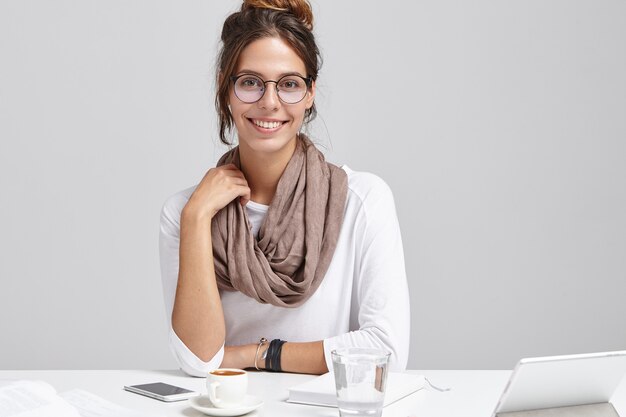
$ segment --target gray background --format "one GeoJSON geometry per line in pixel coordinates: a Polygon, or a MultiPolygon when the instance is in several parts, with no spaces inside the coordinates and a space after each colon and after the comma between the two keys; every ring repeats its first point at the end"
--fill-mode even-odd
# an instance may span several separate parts
{"type": "MultiPolygon", "coordinates": [[[[393,189],[403,233],[412,305],[411,368],[511,368],[519,357],[621,349],[626,348],[626,140],[626,3],[622,1],[315,1],[316,32],[325,60],[318,86],[319,117],[310,130],[330,160],[381,175],[393,189]]],[[[167,196],[198,181],[224,150],[217,142],[212,90],[214,57],[223,18],[240,5],[238,1],[170,1],[0,0],[0,369],[101,368],[175,368],[167,346],[157,249],[159,210],[167,196]]]]}

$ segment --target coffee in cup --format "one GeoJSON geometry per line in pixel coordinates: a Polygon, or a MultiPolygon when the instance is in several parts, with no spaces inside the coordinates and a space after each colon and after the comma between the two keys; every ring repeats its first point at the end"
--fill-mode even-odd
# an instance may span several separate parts
{"type": "Polygon", "coordinates": [[[245,371],[241,370],[222,369],[218,369],[216,370],[211,372],[211,374],[218,376],[232,376],[245,374],[245,371]]]}
{"type": "Polygon", "coordinates": [[[242,405],[245,399],[247,391],[247,385],[248,379],[246,371],[240,369],[226,368],[220,368],[208,373],[206,382],[209,398],[215,407],[220,408],[233,408],[242,405]]]}

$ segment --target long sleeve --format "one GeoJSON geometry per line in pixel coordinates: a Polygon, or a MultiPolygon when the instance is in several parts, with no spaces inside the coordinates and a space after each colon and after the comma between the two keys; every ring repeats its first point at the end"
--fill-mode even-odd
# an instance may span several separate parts
{"type": "Polygon", "coordinates": [[[400,371],[406,368],[409,350],[410,330],[410,317],[409,296],[405,268],[402,241],[392,193],[384,181],[373,175],[367,174],[367,181],[371,181],[372,185],[366,194],[360,197],[363,205],[355,224],[356,241],[359,242],[351,302],[351,321],[356,321],[356,330],[324,340],[324,353],[328,369],[332,371],[332,361],[330,352],[334,349],[349,347],[371,347],[380,348],[391,352],[389,370],[400,371]]]}
{"type": "Polygon", "coordinates": [[[176,291],[178,277],[179,263],[180,227],[180,217],[182,210],[193,190],[192,188],[186,190],[171,197],[166,201],[162,209],[160,219],[160,229],[159,242],[161,273],[167,324],[169,335],[169,346],[181,369],[191,376],[205,377],[208,372],[219,367],[223,359],[224,351],[224,345],[208,363],[201,360],[181,341],[172,328],[171,319],[176,291]]]}

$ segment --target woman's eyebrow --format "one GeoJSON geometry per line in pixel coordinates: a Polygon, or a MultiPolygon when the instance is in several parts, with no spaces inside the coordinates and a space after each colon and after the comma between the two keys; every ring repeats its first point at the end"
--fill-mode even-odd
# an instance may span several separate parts
{"type": "MultiPolygon", "coordinates": [[[[260,73],[255,71],[246,69],[243,69],[239,71],[238,70],[237,74],[250,74],[258,76],[264,79],[264,75],[260,73]]],[[[296,75],[306,79],[303,75],[296,71],[292,71],[294,72],[289,72],[283,73],[278,75],[277,79],[290,75],[296,75]]]]}

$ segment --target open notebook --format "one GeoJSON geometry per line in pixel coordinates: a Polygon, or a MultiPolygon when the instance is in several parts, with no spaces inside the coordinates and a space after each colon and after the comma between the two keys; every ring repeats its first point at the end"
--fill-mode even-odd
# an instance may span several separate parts
{"type": "MultiPolygon", "coordinates": [[[[314,379],[292,387],[289,390],[288,402],[333,407],[337,407],[336,389],[333,374],[329,372],[314,379]]],[[[390,372],[387,377],[387,381],[384,404],[386,406],[423,388],[425,384],[425,380],[423,375],[390,372]]]]}

